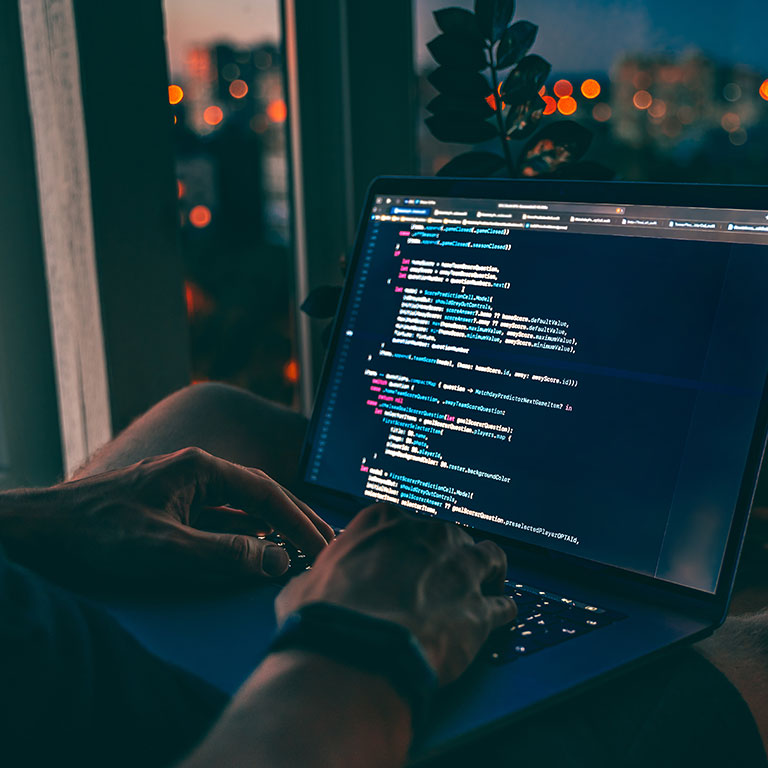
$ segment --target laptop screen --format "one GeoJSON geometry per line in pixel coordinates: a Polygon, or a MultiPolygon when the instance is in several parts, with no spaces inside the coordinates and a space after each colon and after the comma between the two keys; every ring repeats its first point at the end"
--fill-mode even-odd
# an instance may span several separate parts
{"type": "Polygon", "coordinates": [[[306,482],[361,498],[390,501],[426,514],[708,592],[715,592],[768,367],[768,211],[687,208],[552,201],[377,196],[371,199],[325,387],[316,406],[315,432],[304,475],[306,482]]]}

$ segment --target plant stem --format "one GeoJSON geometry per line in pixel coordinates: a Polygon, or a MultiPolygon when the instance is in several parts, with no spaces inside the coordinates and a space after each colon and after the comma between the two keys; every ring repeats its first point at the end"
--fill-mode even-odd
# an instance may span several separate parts
{"type": "Polygon", "coordinates": [[[503,119],[502,101],[498,89],[498,85],[497,81],[498,77],[491,45],[488,50],[492,80],[492,86],[494,101],[494,109],[496,116],[499,131],[499,135],[504,155],[508,170],[509,176],[513,178],[514,172],[511,155],[505,133],[503,119]]]}

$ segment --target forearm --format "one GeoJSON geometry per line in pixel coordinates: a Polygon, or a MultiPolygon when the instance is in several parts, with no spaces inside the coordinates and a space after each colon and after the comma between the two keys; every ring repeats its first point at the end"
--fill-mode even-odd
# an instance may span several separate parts
{"type": "Polygon", "coordinates": [[[45,516],[45,511],[50,505],[51,493],[49,489],[25,489],[0,492],[0,543],[9,551],[30,536],[34,535],[40,527],[40,520],[45,516]]]}
{"type": "Polygon", "coordinates": [[[179,768],[210,768],[223,765],[233,768],[256,766],[274,768],[316,767],[329,768],[393,768],[404,764],[411,739],[411,718],[409,706],[383,678],[341,664],[321,656],[299,651],[286,651],[270,655],[247,681],[206,739],[179,768]]]}

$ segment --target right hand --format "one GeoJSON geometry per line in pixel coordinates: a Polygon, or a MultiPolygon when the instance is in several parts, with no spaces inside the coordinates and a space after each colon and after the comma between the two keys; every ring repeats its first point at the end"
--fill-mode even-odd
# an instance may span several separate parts
{"type": "Polygon", "coordinates": [[[505,553],[491,541],[476,542],[457,525],[412,516],[389,504],[376,504],[359,513],[340,536],[321,552],[312,569],[288,583],[276,600],[278,622],[305,604],[322,601],[338,604],[377,617],[397,622],[409,628],[420,643],[441,684],[455,680],[470,664],[492,630],[513,620],[518,612],[514,602],[502,594],[507,565],[505,553]]]}

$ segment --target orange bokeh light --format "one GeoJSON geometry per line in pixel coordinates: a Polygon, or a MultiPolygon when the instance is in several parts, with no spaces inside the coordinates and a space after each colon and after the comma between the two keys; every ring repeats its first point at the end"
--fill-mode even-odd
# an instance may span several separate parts
{"type": "Polygon", "coordinates": [[[543,111],[543,115],[549,115],[554,113],[557,109],[557,103],[553,97],[546,95],[542,97],[546,105],[543,111]]]}
{"type": "Polygon", "coordinates": [[[653,98],[649,92],[645,90],[638,90],[633,97],[633,103],[636,108],[642,110],[648,109],[653,102],[653,98]]]}
{"type": "Polygon", "coordinates": [[[168,92],[169,102],[171,105],[175,105],[181,102],[184,96],[183,88],[177,85],[173,84],[168,86],[168,92]]]}
{"type": "Polygon", "coordinates": [[[178,198],[182,198],[186,192],[186,188],[182,181],[177,179],[177,192],[178,198]]]}
{"type": "Polygon", "coordinates": [[[595,79],[589,78],[584,81],[581,86],[581,92],[583,96],[589,99],[593,99],[600,95],[601,91],[601,86],[595,79]]]}
{"type": "Polygon", "coordinates": [[[658,119],[663,118],[667,111],[667,107],[666,102],[660,99],[655,99],[648,110],[649,114],[654,118],[658,119]]]}
{"type": "Polygon", "coordinates": [[[219,106],[208,106],[203,113],[203,120],[209,125],[214,126],[219,124],[223,119],[223,112],[219,106]]]}
{"type": "Polygon", "coordinates": [[[560,98],[570,97],[573,92],[573,87],[570,81],[564,79],[560,79],[554,84],[553,89],[555,95],[560,98]]]}
{"type": "Polygon", "coordinates": [[[231,82],[229,86],[229,92],[232,97],[236,99],[242,99],[248,92],[248,85],[242,79],[236,79],[231,82]]]}
{"type": "Polygon", "coordinates": [[[577,102],[572,96],[566,96],[559,99],[557,103],[557,109],[564,115],[571,115],[577,110],[577,102]]]}
{"type": "Polygon", "coordinates": [[[612,114],[612,110],[608,103],[600,102],[593,107],[592,112],[593,119],[599,122],[605,122],[611,118],[612,114]]]}
{"type": "Polygon", "coordinates": [[[192,208],[189,213],[189,221],[195,228],[205,228],[210,224],[212,217],[210,209],[204,205],[197,205],[192,208]]]}
{"type": "Polygon", "coordinates": [[[726,112],[721,119],[721,125],[723,129],[730,133],[736,131],[741,128],[741,121],[739,115],[734,112],[726,112]]]}
{"type": "Polygon", "coordinates": [[[767,101],[768,101],[768,78],[762,82],[759,88],[759,93],[760,97],[767,101]]]}
{"type": "Polygon", "coordinates": [[[287,383],[296,383],[299,379],[299,367],[298,363],[295,359],[291,359],[283,366],[283,376],[287,383]]]}
{"type": "Polygon", "coordinates": [[[207,293],[195,283],[190,281],[185,281],[184,285],[185,295],[185,300],[188,318],[192,318],[203,315],[208,315],[214,310],[215,306],[213,301],[207,293]]]}
{"type": "Polygon", "coordinates": [[[542,86],[538,92],[538,93],[542,98],[545,96],[546,92],[546,86],[542,86]]]}
{"type": "Polygon", "coordinates": [[[266,114],[271,121],[277,123],[281,123],[285,121],[287,117],[287,107],[285,103],[282,99],[276,99],[269,103],[266,109],[266,114]]]}

